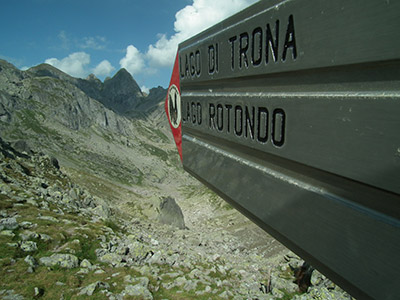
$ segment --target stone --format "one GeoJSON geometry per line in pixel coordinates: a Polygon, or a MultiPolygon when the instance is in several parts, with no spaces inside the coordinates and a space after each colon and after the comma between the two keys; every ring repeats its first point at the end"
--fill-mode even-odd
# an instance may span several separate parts
{"type": "Polygon", "coordinates": [[[26,252],[30,252],[35,251],[37,250],[37,246],[36,242],[30,241],[22,241],[20,246],[21,250],[25,251],[26,252]]]}
{"type": "Polygon", "coordinates": [[[39,204],[33,199],[27,199],[27,202],[26,203],[36,207],[39,207],[39,204]]]}
{"type": "Polygon", "coordinates": [[[12,237],[16,236],[15,235],[12,230],[4,230],[0,232],[0,235],[5,236],[12,237]]]}
{"type": "Polygon", "coordinates": [[[77,257],[71,254],[53,254],[52,256],[48,257],[43,257],[39,259],[40,263],[46,266],[50,267],[58,265],[59,266],[63,268],[75,268],[79,266],[79,261],[77,257]]]}
{"type": "Polygon", "coordinates": [[[159,214],[158,219],[160,223],[170,225],[174,227],[176,227],[180,229],[185,229],[186,227],[185,228],[184,216],[181,209],[174,199],[170,197],[163,197],[160,204],[159,209],[159,214]]]}
{"type": "Polygon", "coordinates": [[[52,239],[49,235],[45,234],[40,234],[40,239],[45,242],[51,241],[52,239]]]}
{"type": "Polygon", "coordinates": [[[24,229],[28,229],[33,227],[37,224],[30,223],[32,222],[24,221],[20,223],[20,226],[24,229]]]}
{"type": "Polygon", "coordinates": [[[34,290],[34,297],[37,298],[41,297],[43,296],[45,291],[44,290],[43,288],[35,287],[34,290]]]}
{"type": "Polygon", "coordinates": [[[5,290],[3,294],[1,295],[3,300],[23,300],[25,299],[22,295],[16,294],[14,290],[5,290]]]}
{"type": "Polygon", "coordinates": [[[225,299],[229,299],[229,295],[228,295],[227,291],[225,291],[219,295],[220,298],[225,299]]]}
{"type": "Polygon", "coordinates": [[[111,264],[111,265],[115,266],[121,262],[122,260],[122,256],[115,253],[107,253],[99,258],[100,261],[102,262],[111,264]]]}
{"type": "Polygon", "coordinates": [[[25,257],[24,261],[30,266],[34,268],[38,265],[36,259],[30,255],[29,255],[25,257]]]}
{"type": "Polygon", "coordinates": [[[130,255],[134,261],[141,261],[145,259],[150,251],[150,249],[144,244],[138,241],[134,241],[128,245],[130,255]]]}
{"type": "Polygon", "coordinates": [[[148,288],[140,284],[135,284],[137,285],[127,285],[122,293],[125,295],[134,296],[144,300],[151,300],[153,299],[153,295],[151,293],[148,289],[148,288]]]}
{"type": "Polygon", "coordinates": [[[91,268],[92,266],[92,264],[89,260],[85,259],[80,263],[80,267],[83,268],[91,268]]]}
{"type": "Polygon", "coordinates": [[[59,222],[55,217],[49,216],[41,216],[39,217],[38,218],[38,219],[45,220],[57,223],[59,223],[59,222]]]}
{"type": "Polygon", "coordinates": [[[185,284],[184,285],[183,289],[186,291],[190,291],[196,289],[197,285],[197,281],[193,280],[187,280],[185,284]]]}
{"type": "Polygon", "coordinates": [[[54,156],[50,157],[50,161],[52,166],[53,166],[57,169],[58,169],[59,171],[60,167],[58,160],[54,157],[52,157],[54,156]]]}
{"type": "Polygon", "coordinates": [[[102,281],[98,281],[96,282],[91,284],[86,287],[82,288],[78,295],[83,295],[92,296],[96,289],[101,288],[106,289],[110,288],[109,284],[108,283],[100,282],[102,281]]]}
{"type": "Polygon", "coordinates": [[[104,205],[98,205],[98,206],[92,209],[93,213],[94,213],[104,220],[108,219],[111,215],[111,211],[109,207],[104,205]]]}
{"type": "Polygon", "coordinates": [[[15,217],[11,217],[9,218],[4,218],[0,220],[0,230],[6,229],[7,230],[14,230],[18,228],[19,226],[19,225],[15,217]]]}
{"type": "MultiPolygon", "coordinates": [[[[280,290],[274,287],[273,287],[271,291],[272,295],[276,297],[277,298],[282,298],[284,297],[284,293],[280,290]]],[[[308,297],[307,299],[309,299],[308,297]]]]}
{"type": "Polygon", "coordinates": [[[187,281],[185,277],[183,275],[182,277],[178,277],[174,282],[175,285],[177,286],[181,286],[185,285],[187,281]]]}
{"type": "Polygon", "coordinates": [[[39,238],[39,234],[36,233],[31,231],[25,231],[22,234],[21,232],[19,236],[23,241],[32,240],[30,239],[35,239],[39,238]]]}

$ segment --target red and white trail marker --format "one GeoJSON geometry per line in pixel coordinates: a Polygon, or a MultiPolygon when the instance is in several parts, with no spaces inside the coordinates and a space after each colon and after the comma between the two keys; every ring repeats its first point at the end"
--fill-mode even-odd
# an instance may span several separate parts
{"type": "Polygon", "coordinates": [[[174,138],[181,160],[182,162],[182,138],[181,115],[181,98],[180,85],[179,68],[178,53],[177,53],[170,82],[166,99],[165,104],[165,109],[169,122],[174,138]]]}

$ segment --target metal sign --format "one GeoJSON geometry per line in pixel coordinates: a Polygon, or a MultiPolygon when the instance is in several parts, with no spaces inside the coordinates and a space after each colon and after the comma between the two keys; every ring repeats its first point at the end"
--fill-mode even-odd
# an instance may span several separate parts
{"type": "Polygon", "coordinates": [[[400,256],[400,1],[369,1],[287,0],[283,1],[262,1],[179,45],[178,55],[181,98],[182,156],[184,168],[264,229],[357,298],[394,299],[398,297],[400,256]]]}

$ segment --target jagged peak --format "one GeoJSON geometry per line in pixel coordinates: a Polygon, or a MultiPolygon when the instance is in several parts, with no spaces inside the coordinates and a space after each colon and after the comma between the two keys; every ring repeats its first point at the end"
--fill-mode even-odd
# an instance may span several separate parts
{"type": "Polygon", "coordinates": [[[124,68],[121,68],[112,78],[112,79],[119,78],[128,78],[134,80],[133,76],[124,68]]]}
{"type": "Polygon", "coordinates": [[[143,95],[139,86],[135,80],[132,76],[125,68],[121,68],[111,79],[106,79],[104,82],[106,91],[107,90],[112,91],[119,90],[120,93],[125,94],[132,94],[137,93],[142,96],[144,96],[143,95]]]}
{"type": "Polygon", "coordinates": [[[97,78],[96,75],[95,75],[92,73],[88,75],[86,79],[88,81],[93,81],[97,82],[101,80],[97,78]]]}

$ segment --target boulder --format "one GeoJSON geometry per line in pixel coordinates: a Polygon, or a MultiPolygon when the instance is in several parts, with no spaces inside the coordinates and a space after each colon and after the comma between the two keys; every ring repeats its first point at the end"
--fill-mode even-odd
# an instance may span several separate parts
{"type": "Polygon", "coordinates": [[[35,258],[30,255],[29,255],[25,257],[24,261],[30,266],[34,268],[37,266],[37,262],[36,262],[35,258]]]}
{"type": "Polygon", "coordinates": [[[23,241],[20,246],[21,250],[22,250],[26,252],[32,252],[37,250],[37,246],[36,242],[30,241],[23,241]]]}
{"type": "Polygon", "coordinates": [[[58,161],[55,157],[51,156],[50,159],[51,165],[57,169],[59,170],[60,168],[59,162],[58,161]]]}
{"type": "Polygon", "coordinates": [[[31,148],[25,140],[19,140],[13,143],[13,147],[18,151],[20,152],[24,152],[32,156],[33,152],[31,148]]]}
{"type": "Polygon", "coordinates": [[[17,222],[15,217],[10,217],[12,218],[5,218],[0,220],[0,230],[6,229],[7,230],[14,230],[18,228],[19,226],[18,222],[17,222]]]}
{"type": "Polygon", "coordinates": [[[122,260],[122,256],[115,253],[107,253],[99,258],[100,261],[106,263],[108,263],[114,266],[118,265],[122,260]]]}
{"type": "Polygon", "coordinates": [[[44,257],[40,258],[40,263],[46,266],[50,267],[58,265],[59,266],[63,268],[75,268],[79,266],[79,261],[77,257],[71,254],[53,254],[52,256],[48,257],[44,257]]]}
{"type": "Polygon", "coordinates": [[[137,297],[140,299],[147,300],[151,300],[153,299],[153,295],[151,293],[148,289],[148,287],[144,285],[145,283],[146,282],[142,282],[135,285],[127,285],[122,293],[125,295],[127,295],[137,297]]]}
{"type": "Polygon", "coordinates": [[[180,229],[185,229],[185,227],[184,216],[181,209],[174,199],[170,197],[163,197],[160,204],[159,209],[159,215],[158,219],[160,223],[165,224],[167,224],[176,227],[180,229]]]}
{"type": "Polygon", "coordinates": [[[96,289],[100,288],[107,289],[110,287],[108,283],[104,283],[100,281],[96,281],[98,282],[95,282],[86,287],[82,288],[78,295],[83,295],[92,296],[96,289]]]}

